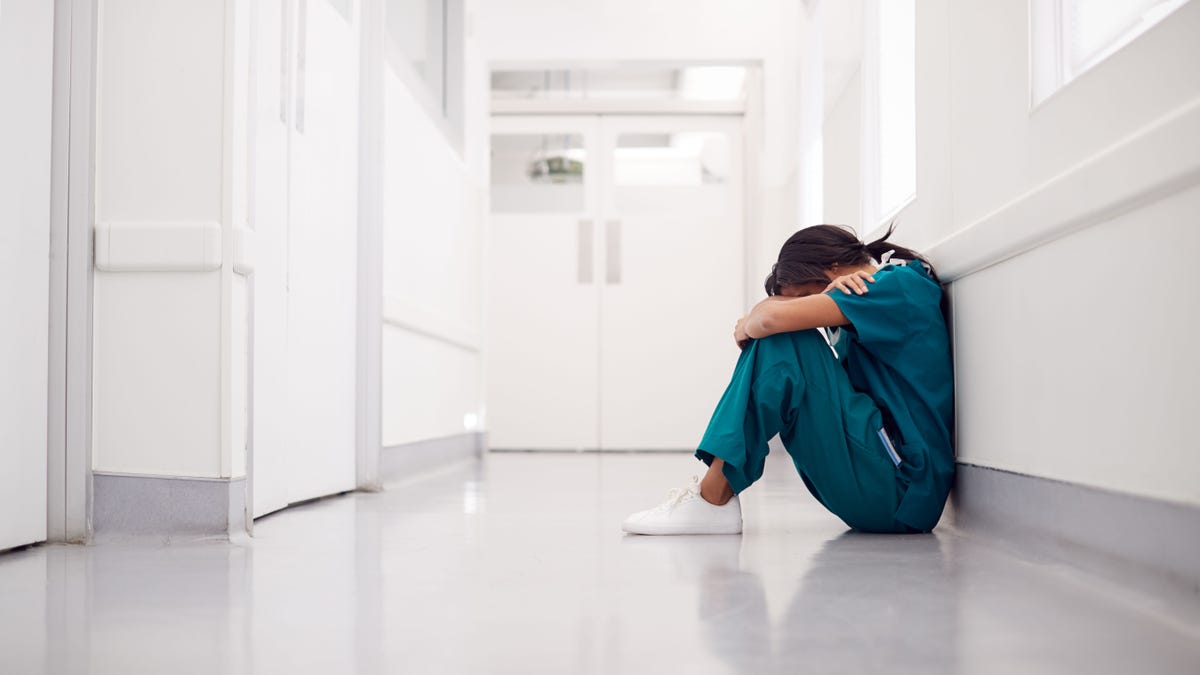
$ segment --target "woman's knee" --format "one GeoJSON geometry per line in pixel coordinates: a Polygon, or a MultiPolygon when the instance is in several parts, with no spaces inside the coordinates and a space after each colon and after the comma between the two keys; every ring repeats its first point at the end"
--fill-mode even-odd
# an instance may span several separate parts
{"type": "Polygon", "coordinates": [[[783,348],[791,350],[817,348],[828,349],[828,343],[819,330],[815,329],[780,333],[757,339],[753,342],[764,349],[776,349],[783,348]]]}

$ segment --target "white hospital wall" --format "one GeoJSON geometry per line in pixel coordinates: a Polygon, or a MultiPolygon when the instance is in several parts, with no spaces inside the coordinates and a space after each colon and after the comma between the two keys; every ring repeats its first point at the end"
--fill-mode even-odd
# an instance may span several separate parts
{"type": "MultiPolygon", "coordinates": [[[[1190,270],[1199,238],[1195,215],[1200,204],[1200,76],[1192,64],[1200,62],[1200,3],[1191,2],[1031,111],[1029,85],[1028,3],[999,3],[982,0],[923,0],[917,3],[917,198],[898,215],[900,241],[926,251],[952,282],[957,389],[957,453],[961,462],[1187,504],[1200,504],[1200,461],[1190,417],[1200,396],[1200,356],[1189,346],[1200,322],[1200,296],[1190,270]]],[[[856,144],[857,126],[826,120],[825,152],[856,144]]]]}
{"type": "Polygon", "coordinates": [[[823,126],[823,166],[824,170],[823,211],[823,222],[856,226],[861,225],[861,194],[859,182],[861,162],[860,151],[860,127],[862,98],[860,73],[856,71],[842,90],[838,92],[828,110],[823,126]]]}
{"type": "Polygon", "coordinates": [[[1192,187],[957,280],[953,285],[958,396],[959,461],[1200,506],[1200,456],[1196,453],[1195,414],[1200,395],[1200,355],[1195,348],[1195,332],[1200,323],[1200,297],[1190,271],[1200,240],[1195,214],[1200,211],[1200,187],[1192,187]]]}
{"type": "Polygon", "coordinates": [[[404,76],[389,65],[385,70],[385,148],[383,160],[384,315],[382,397],[382,444],[387,447],[474,431],[483,418],[481,357],[483,213],[487,138],[482,128],[486,121],[487,76],[470,27],[480,25],[475,2],[465,3],[464,88],[465,124],[458,139],[434,122],[418,98],[411,75],[404,76]]]}
{"type": "Polygon", "coordinates": [[[1200,62],[1200,3],[1191,2],[1030,113],[1027,79],[1027,4],[976,1],[948,3],[950,138],[937,150],[948,149],[949,221],[932,218],[928,241],[950,237],[936,249],[953,266],[956,257],[980,253],[1010,231],[1028,228],[1031,236],[1055,228],[1069,228],[1069,235],[1000,264],[960,278],[953,287],[958,378],[960,461],[1189,504],[1200,504],[1200,461],[1190,415],[1200,397],[1200,361],[1190,339],[1200,322],[1200,294],[1189,270],[1198,239],[1195,218],[1200,196],[1194,188],[1200,175],[1200,78],[1193,64],[1200,62]],[[1167,139],[1151,131],[1162,119],[1182,114],[1167,139]],[[1121,205],[1105,205],[1121,185],[1138,185],[1121,205]],[[1176,182],[1168,174],[1190,158],[1191,174],[1176,182]],[[956,232],[970,238],[954,242],[956,232]]]}
{"type": "MultiPolygon", "coordinates": [[[[222,446],[222,311],[221,250],[196,257],[196,246],[169,249],[168,241],[180,246],[216,226],[216,241],[232,236],[223,201],[225,93],[225,3],[198,3],[185,0],[102,0],[99,4],[96,134],[96,222],[99,229],[115,225],[135,228],[113,254],[126,259],[145,258],[156,269],[141,271],[97,271],[94,282],[94,359],[93,468],[98,471],[172,476],[229,477],[234,467],[228,446],[222,446]],[[182,253],[183,266],[170,265],[171,253],[182,253]],[[219,267],[205,270],[205,259],[215,256],[219,267]]],[[[98,265],[106,251],[97,250],[98,265]]]]}
{"type": "Polygon", "coordinates": [[[785,238],[796,229],[798,217],[797,188],[800,158],[797,152],[800,109],[796,91],[804,18],[800,3],[793,0],[764,0],[744,3],[725,0],[608,0],[604,2],[527,0],[494,0],[479,3],[475,24],[486,60],[497,66],[564,68],[582,65],[647,61],[759,62],[762,66],[761,146],[756,148],[754,122],[748,119],[748,147],[759,159],[748,168],[751,180],[748,203],[748,247],[747,284],[749,297],[761,297],[761,283],[785,238]]]}
{"type": "MultiPolygon", "coordinates": [[[[416,99],[412,80],[385,68],[384,232],[383,445],[394,445],[464,432],[467,416],[482,417],[479,355],[481,220],[486,140],[479,128],[484,119],[487,82],[468,36],[465,79],[467,120],[462,139],[453,143],[416,99]]],[[[226,114],[239,125],[245,111],[231,109],[240,93],[225,78],[242,83],[244,63],[227,73],[226,3],[105,1],[100,4],[97,178],[97,223],[134,223],[148,228],[220,226],[225,249],[244,218],[242,163],[223,159],[223,151],[240,158],[238,129],[225,129],[226,114]]],[[[236,385],[243,380],[245,332],[241,317],[246,287],[235,274],[222,291],[230,256],[226,249],[222,270],[174,272],[98,272],[96,278],[94,467],[96,471],[191,477],[236,477],[244,472],[244,452],[237,435],[245,402],[236,385]]],[[[279,381],[258,383],[283,395],[279,381]]],[[[274,260],[280,251],[263,249],[262,258],[274,260]]],[[[279,337],[262,330],[256,339],[279,337]]],[[[233,3],[243,13],[249,3],[233,3]]]]}

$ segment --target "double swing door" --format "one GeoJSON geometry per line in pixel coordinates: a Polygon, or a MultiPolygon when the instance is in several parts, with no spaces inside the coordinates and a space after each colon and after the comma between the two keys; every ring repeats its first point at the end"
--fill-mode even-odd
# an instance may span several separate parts
{"type": "Polygon", "coordinates": [[[693,450],[729,377],[737,352],[730,335],[743,306],[744,225],[741,118],[733,116],[499,116],[493,118],[488,274],[487,421],[492,449],[693,450]]]}
{"type": "Polygon", "coordinates": [[[359,22],[358,2],[327,0],[261,0],[252,6],[250,40],[253,97],[250,109],[250,218],[257,244],[253,292],[252,401],[252,459],[253,515],[257,517],[299,501],[355,488],[356,353],[359,22]]]}

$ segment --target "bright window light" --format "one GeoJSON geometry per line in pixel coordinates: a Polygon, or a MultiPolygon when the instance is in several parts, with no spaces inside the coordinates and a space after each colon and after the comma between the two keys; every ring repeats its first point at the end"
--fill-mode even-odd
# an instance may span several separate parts
{"type": "Polygon", "coordinates": [[[877,105],[874,114],[876,125],[877,206],[875,210],[876,222],[890,218],[914,198],[916,190],[915,30],[915,0],[883,0],[877,3],[878,15],[877,105]]]}
{"type": "Polygon", "coordinates": [[[889,0],[880,3],[879,136],[880,153],[879,200],[881,216],[886,217],[903,207],[915,195],[915,0],[889,0]]]}
{"type": "Polygon", "coordinates": [[[1109,57],[1184,4],[1187,0],[1071,0],[1030,0],[1031,77],[1033,88],[1033,102],[1037,104],[1080,75],[1109,57]]]}
{"type": "Polygon", "coordinates": [[[720,132],[701,132],[664,134],[622,134],[618,137],[613,159],[613,178],[616,185],[628,187],[635,186],[690,186],[725,183],[730,173],[731,150],[728,135],[720,132]]]}
{"type": "Polygon", "coordinates": [[[682,66],[646,64],[612,68],[544,70],[492,70],[491,75],[491,97],[495,99],[675,100],[700,101],[737,101],[743,99],[748,67],[722,65],[682,66]]]}

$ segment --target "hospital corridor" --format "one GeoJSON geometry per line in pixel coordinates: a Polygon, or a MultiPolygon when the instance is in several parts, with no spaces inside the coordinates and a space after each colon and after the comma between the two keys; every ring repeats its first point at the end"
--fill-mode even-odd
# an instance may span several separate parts
{"type": "Polygon", "coordinates": [[[1200,1],[1177,0],[0,0],[0,674],[430,673],[439,674],[779,673],[1192,674],[1200,672],[1200,365],[1200,288],[1193,279],[1200,230],[1200,1]]]}

